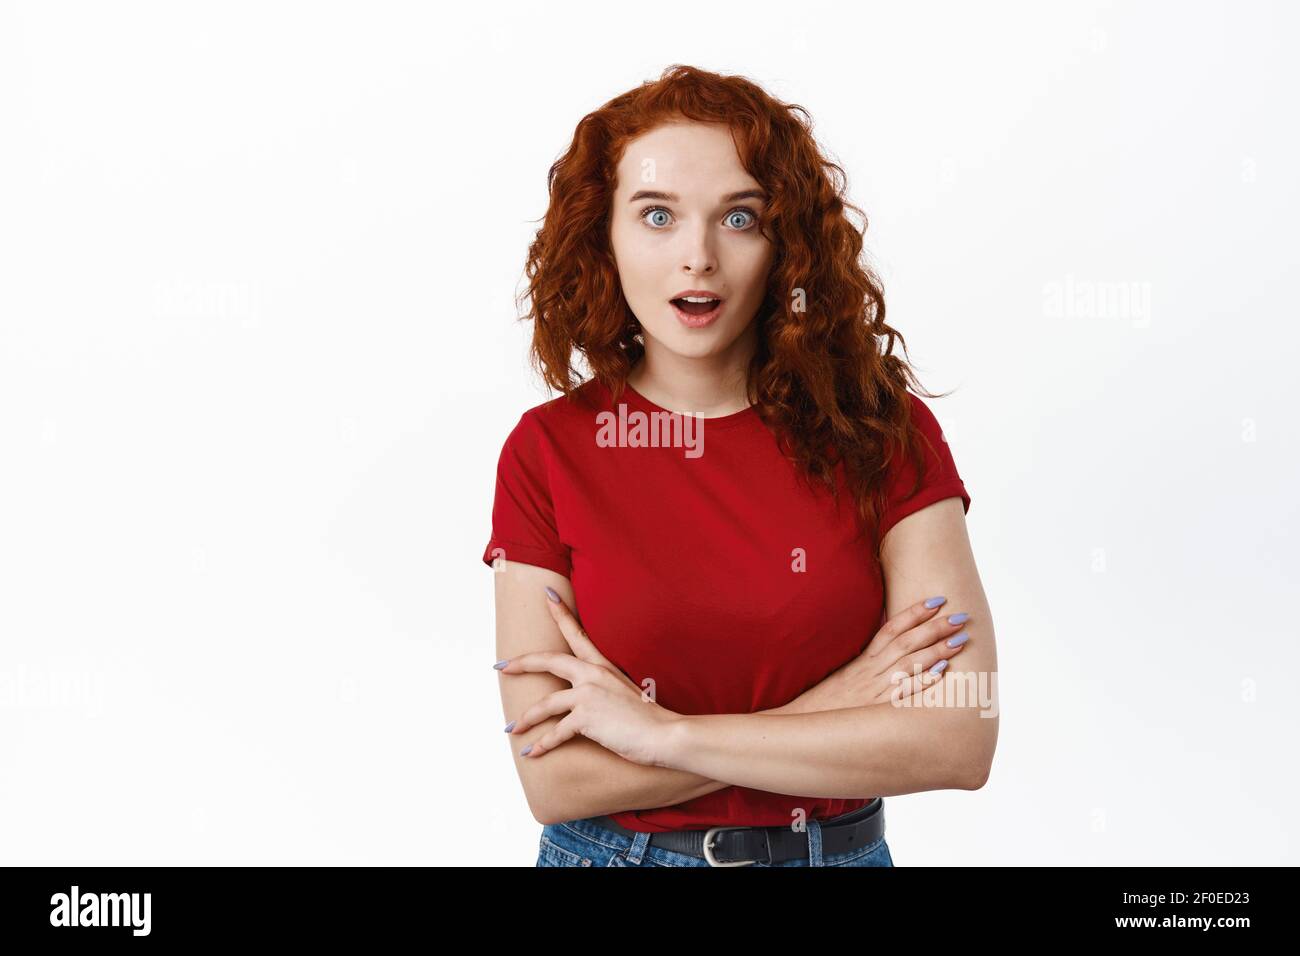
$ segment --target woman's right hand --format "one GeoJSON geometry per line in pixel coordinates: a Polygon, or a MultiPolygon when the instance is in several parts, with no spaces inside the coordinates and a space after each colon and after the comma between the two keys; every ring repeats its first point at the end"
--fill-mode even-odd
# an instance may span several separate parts
{"type": "Polygon", "coordinates": [[[947,614],[937,614],[943,603],[929,609],[923,601],[906,608],[885,622],[862,653],[788,704],[763,712],[770,714],[804,713],[858,707],[904,699],[925,689],[941,678],[945,664],[936,672],[930,669],[941,661],[946,661],[961,652],[966,640],[951,648],[948,641],[961,635],[968,618],[964,618],[957,624],[949,624],[947,614]],[[890,680],[901,671],[907,675],[900,681],[890,680]]]}

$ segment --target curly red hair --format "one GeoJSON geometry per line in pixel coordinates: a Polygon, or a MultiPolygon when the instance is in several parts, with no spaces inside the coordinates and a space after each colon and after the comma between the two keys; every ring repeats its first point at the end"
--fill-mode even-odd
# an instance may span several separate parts
{"type": "Polygon", "coordinates": [[[674,64],[656,80],[619,95],[580,119],[569,147],[548,172],[549,207],[527,255],[529,313],[520,318],[535,320],[530,358],[549,386],[569,396],[585,383],[572,366],[573,352],[582,353],[593,375],[619,398],[630,370],[645,352],[640,326],[625,300],[608,236],[618,161],[628,141],[667,121],[689,120],[729,125],[741,164],[769,194],[762,227],[775,247],[764,300],[756,316],[758,345],[747,372],[749,399],[810,487],[819,479],[839,503],[837,472],[842,472],[879,558],[878,528],[885,475],[893,454],[907,455],[913,463],[918,491],[924,463],[910,419],[909,386],[926,396],[908,362],[892,353],[895,339],[907,350],[903,336],[886,324],[882,284],[862,256],[867,216],[847,200],[844,169],[822,155],[811,133],[811,117],[802,106],[780,102],[747,78],[674,64]],[[848,210],[862,218],[859,228],[848,219],[848,210]]]}

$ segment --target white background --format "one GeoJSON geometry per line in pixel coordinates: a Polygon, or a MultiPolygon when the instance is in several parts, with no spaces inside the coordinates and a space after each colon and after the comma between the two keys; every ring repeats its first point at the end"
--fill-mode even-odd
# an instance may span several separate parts
{"type": "Polygon", "coordinates": [[[1286,4],[800,4],[4,4],[0,19],[0,859],[11,864],[450,863],[532,865],[539,837],[508,754],[494,659],[492,573],[484,563],[497,453],[522,411],[551,398],[526,364],[529,324],[514,321],[526,245],[546,207],[545,173],[585,113],[676,62],[745,75],[812,112],[821,144],[849,172],[850,196],[871,218],[866,240],[925,386],[955,395],[933,403],[974,501],[967,519],[996,623],[1003,722],[988,786],[888,798],[888,839],[896,864],[1297,864],[1295,703],[1296,429],[1297,12],[1286,4]],[[1138,292],[1113,310],[1088,300],[1111,289],[1138,292]]]}

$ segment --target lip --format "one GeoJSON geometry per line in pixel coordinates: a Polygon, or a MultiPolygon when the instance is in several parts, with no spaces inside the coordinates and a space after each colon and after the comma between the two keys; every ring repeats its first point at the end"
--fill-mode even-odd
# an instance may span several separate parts
{"type": "MultiPolygon", "coordinates": [[[[679,321],[688,328],[702,328],[710,325],[716,321],[726,306],[726,300],[719,300],[718,305],[710,312],[698,315],[688,313],[682,310],[673,302],[669,303],[679,321]]],[[[690,295],[712,295],[709,293],[684,293],[690,295]]]]}
{"type": "Polygon", "coordinates": [[[694,289],[690,289],[677,292],[670,300],[689,296],[700,297],[706,297],[720,300],[724,298],[719,294],[710,290],[694,289]]]}

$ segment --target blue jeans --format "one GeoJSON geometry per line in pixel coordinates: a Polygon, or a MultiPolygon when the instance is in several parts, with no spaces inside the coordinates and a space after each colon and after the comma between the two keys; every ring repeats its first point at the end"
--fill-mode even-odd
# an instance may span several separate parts
{"type": "MultiPolygon", "coordinates": [[[[544,826],[539,843],[539,853],[535,867],[591,866],[602,867],[659,866],[664,867],[706,867],[710,865],[705,859],[649,845],[649,833],[640,833],[634,837],[609,830],[589,819],[577,819],[544,826]]],[[[894,865],[884,837],[871,844],[838,854],[826,855],[821,853],[821,827],[834,821],[807,820],[806,825],[810,856],[776,863],[755,862],[752,867],[861,866],[889,867],[894,865]]]]}

